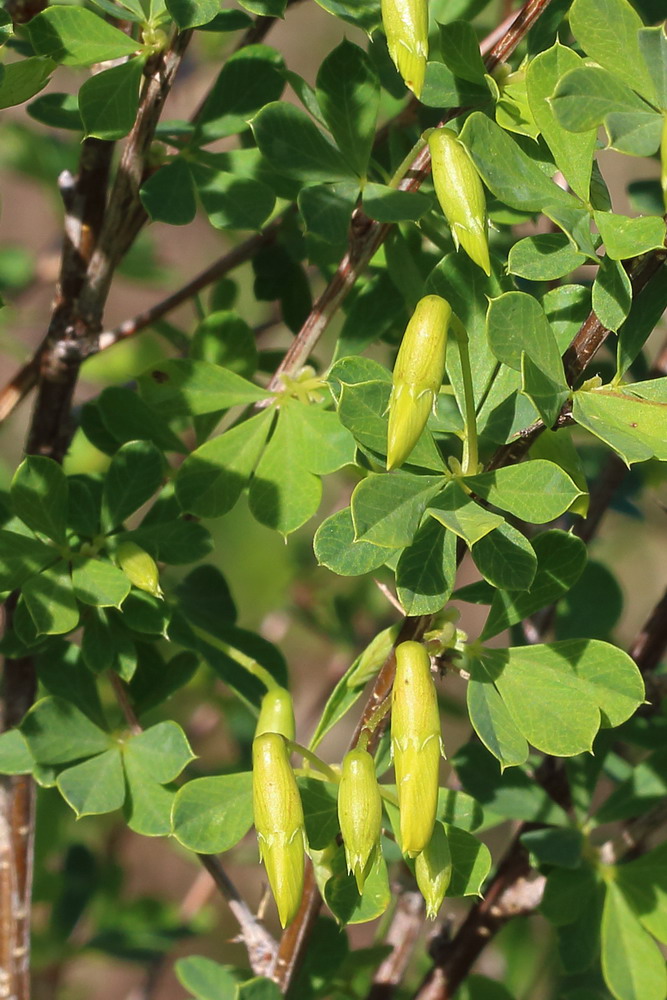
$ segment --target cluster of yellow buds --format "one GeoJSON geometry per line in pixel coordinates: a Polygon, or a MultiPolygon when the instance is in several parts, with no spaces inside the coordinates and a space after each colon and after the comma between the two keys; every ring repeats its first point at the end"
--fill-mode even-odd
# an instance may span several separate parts
{"type": "Polygon", "coordinates": [[[439,295],[427,295],[418,302],[406,329],[394,366],[389,411],[387,454],[387,470],[400,466],[406,460],[419,439],[434,406],[444,377],[448,329],[452,313],[449,303],[439,295]]]}
{"type": "Polygon", "coordinates": [[[471,259],[490,275],[490,262],[488,242],[488,220],[485,195],[480,177],[467,149],[452,129],[438,128],[432,131],[428,137],[434,187],[437,198],[451,229],[452,237],[457,248],[461,245],[471,259]]]}
{"type": "Polygon", "coordinates": [[[406,85],[419,99],[423,87],[428,55],[428,0],[382,0],[381,5],[382,19],[389,53],[406,85]]]}

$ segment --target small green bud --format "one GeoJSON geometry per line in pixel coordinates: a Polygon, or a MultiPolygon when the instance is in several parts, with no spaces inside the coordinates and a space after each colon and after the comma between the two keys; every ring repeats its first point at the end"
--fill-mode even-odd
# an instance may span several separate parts
{"type": "Polygon", "coordinates": [[[424,850],[415,858],[415,873],[418,886],[426,902],[427,915],[431,920],[435,919],[444,898],[451,879],[452,871],[452,862],[450,849],[445,829],[442,823],[436,822],[429,842],[424,850]]]}
{"type": "Polygon", "coordinates": [[[295,722],[291,695],[286,689],[277,686],[267,691],[262,699],[259,716],[255,732],[255,738],[265,733],[279,733],[289,741],[293,741],[295,737],[295,722]]]}
{"type": "Polygon", "coordinates": [[[431,838],[435,822],[438,794],[441,747],[440,722],[435,686],[431,675],[429,655],[419,642],[405,641],[396,648],[396,672],[392,695],[391,738],[399,804],[401,849],[406,854],[413,857],[423,851],[431,838]]]}
{"type": "Polygon", "coordinates": [[[489,275],[490,267],[487,226],[488,222],[484,190],[477,170],[465,146],[450,128],[437,128],[431,133],[428,140],[431,157],[433,181],[437,198],[451,229],[452,236],[457,248],[460,244],[472,260],[489,275]]]}
{"type": "Polygon", "coordinates": [[[159,584],[159,572],[155,560],[144,550],[132,541],[124,541],[118,547],[115,554],[116,561],[119,567],[125,574],[134,586],[151,594],[156,597],[161,598],[163,594],[159,584]]]}
{"type": "Polygon", "coordinates": [[[354,874],[359,893],[362,893],[366,877],[374,859],[381,835],[382,804],[375,771],[374,760],[367,750],[358,748],[347,752],[342,763],[342,773],[338,791],[338,817],[343,838],[348,871],[354,874]]]}
{"type": "Polygon", "coordinates": [[[304,873],[304,816],[296,780],[291,767],[285,737],[275,733],[264,733],[253,740],[253,801],[254,819],[260,853],[277,906],[280,922],[283,927],[290,923],[298,911],[303,891],[304,873]]]}
{"type": "Polygon", "coordinates": [[[419,98],[423,87],[428,55],[428,0],[381,0],[382,19],[389,53],[407,87],[419,98]]]}
{"type": "Polygon", "coordinates": [[[447,301],[436,295],[427,295],[419,301],[406,329],[394,366],[389,411],[387,462],[387,470],[398,467],[405,461],[416,444],[426,424],[444,377],[448,328],[452,311],[447,301]]]}

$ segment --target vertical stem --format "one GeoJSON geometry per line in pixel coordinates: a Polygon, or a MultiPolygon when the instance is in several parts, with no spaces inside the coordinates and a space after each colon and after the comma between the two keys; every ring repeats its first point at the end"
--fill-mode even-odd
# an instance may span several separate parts
{"type": "Polygon", "coordinates": [[[464,475],[471,475],[477,472],[479,458],[475,403],[469,349],[469,341],[467,332],[460,321],[453,317],[452,322],[452,330],[458,343],[464,392],[465,422],[465,435],[462,466],[464,475]]]}

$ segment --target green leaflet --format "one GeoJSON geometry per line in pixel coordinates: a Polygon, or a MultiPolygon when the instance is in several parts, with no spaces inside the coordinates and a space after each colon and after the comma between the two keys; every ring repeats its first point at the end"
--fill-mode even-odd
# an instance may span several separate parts
{"type": "Polygon", "coordinates": [[[473,492],[494,505],[528,522],[539,524],[553,520],[569,509],[573,501],[582,494],[568,475],[558,465],[540,458],[515,466],[511,466],[465,478],[464,482],[473,492]]]}
{"type": "Polygon", "coordinates": [[[575,421],[613,448],[628,465],[655,457],[661,460],[667,459],[667,403],[640,399],[623,391],[604,388],[586,392],[581,391],[574,394],[573,414],[575,421]]]}

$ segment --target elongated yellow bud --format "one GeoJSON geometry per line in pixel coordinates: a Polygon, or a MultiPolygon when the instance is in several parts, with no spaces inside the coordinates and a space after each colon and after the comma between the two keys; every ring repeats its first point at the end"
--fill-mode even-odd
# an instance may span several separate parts
{"type": "Polygon", "coordinates": [[[452,862],[450,849],[445,829],[442,823],[436,822],[428,846],[415,858],[415,873],[418,886],[426,902],[427,915],[431,920],[435,920],[450,882],[452,873],[452,862]]]}
{"type": "Polygon", "coordinates": [[[338,793],[338,816],[344,843],[348,871],[354,874],[359,893],[362,893],[366,877],[373,863],[380,840],[382,812],[382,804],[372,756],[364,749],[354,749],[346,754],[342,763],[342,772],[338,793]]]}
{"type": "Polygon", "coordinates": [[[440,723],[436,692],[430,669],[430,659],[424,647],[419,643],[407,640],[396,648],[396,672],[392,696],[391,736],[400,814],[400,835],[402,852],[410,856],[415,856],[424,850],[432,836],[436,816],[441,748],[440,723]]]}
{"type": "Polygon", "coordinates": [[[488,222],[484,190],[477,170],[465,146],[450,128],[434,129],[428,138],[435,192],[443,212],[450,226],[453,239],[457,248],[460,244],[473,261],[490,275],[490,264],[488,242],[488,222]]]}
{"type": "Polygon", "coordinates": [[[131,541],[124,541],[118,547],[115,555],[117,564],[134,586],[147,592],[157,597],[162,597],[162,591],[159,585],[159,573],[157,565],[152,556],[135,543],[131,541]]]}
{"type": "Polygon", "coordinates": [[[444,377],[448,328],[452,311],[447,301],[436,295],[427,295],[419,301],[406,329],[394,366],[392,391],[389,406],[387,470],[398,467],[405,461],[416,444],[426,424],[444,377]]]}
{"type": "Polygon", "coordinates": [[[303,891],[304,869],[304,816],[298,788],[289,760],[287,745],[284,736],[274,733],[264,733],[253,740],[253,799],[254,819],[260,853],[277,906],[281,924],[284,928],[294,917],[299,907],[303,891]]]}
{"type": "Polygon", "coordinates": [[[381,7],[383,25],[386,36],[389,53],[406,85],[419,99],[423,86],[428,55],[428,0],[382,0],[381,7]]]}
{"type": "Polygon", "coordinates": [[[255,738],[265,733],[279,733],[290,741],[295,739],[295,723],[292,699],[288,691],[281,687],[276,687],[267,691],[262,700],[255,734],[255,738]]]}

